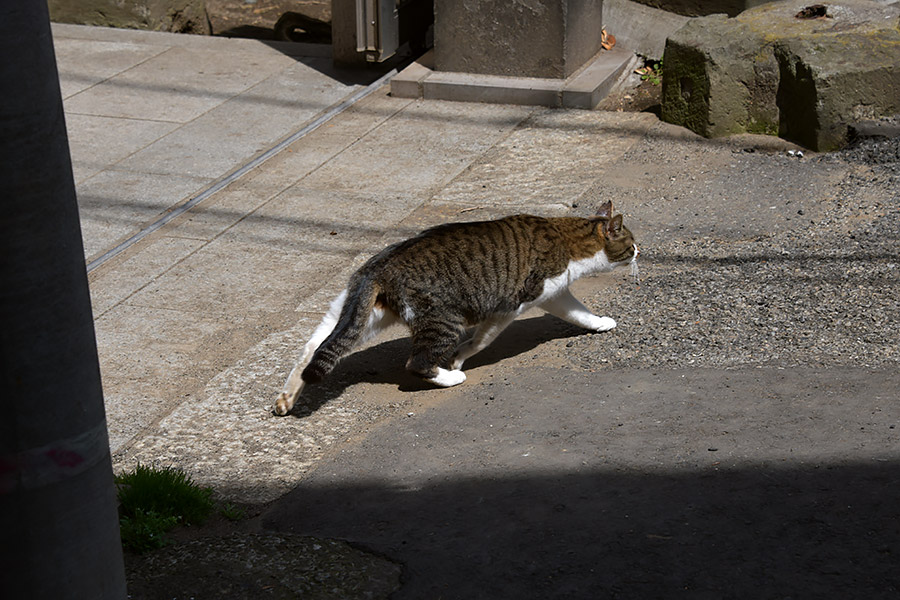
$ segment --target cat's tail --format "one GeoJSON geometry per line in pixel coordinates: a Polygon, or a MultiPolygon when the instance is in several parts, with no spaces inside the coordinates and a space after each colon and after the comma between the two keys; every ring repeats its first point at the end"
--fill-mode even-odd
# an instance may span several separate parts
{"type": "Polygon", "coordinates": [[[347,291],[347,296],[333,330],[317,349],[310,362],[302,372],[302,380],[307,383],[317,383],[332,371],[340,359],[352,350],[355,344],[363,338],[370,322],[370,318],[381,287],[372,279],[371,275],[358,273],[351,281],[347,291]]]}

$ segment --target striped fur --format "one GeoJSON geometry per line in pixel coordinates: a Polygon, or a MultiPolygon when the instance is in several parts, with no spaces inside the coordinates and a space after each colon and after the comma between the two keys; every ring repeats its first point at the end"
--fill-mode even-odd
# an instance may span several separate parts
{"type": "Polygon", "coordinates": [[[535,305],[560,318],[595,332],[615,328],[615,320],[591,314],[568,290],[568,285],[579,277],[631,263],[637,257],[637,247],[620,214],[613,216],[611,203],[606,203],[595,217],[589,219],[573,217],[548,218],[520,214],[499,220],[441,225],[387,248],[370,259],[353,275],[347,289],[337,298],[304,350],[301,360],[291,373],[276,403],[275,414],[288,414],[305,384],[321,381],[352,348],[395,322],[404,322],[411,331],[413,348],[406,368],[438,386],[452,386],[466,380],[461,368],[464,361],[488,345],[516,316],[535,305]],[[475,326],[472,337],[460,344],[460,339],[467,326],[475,326]]]}

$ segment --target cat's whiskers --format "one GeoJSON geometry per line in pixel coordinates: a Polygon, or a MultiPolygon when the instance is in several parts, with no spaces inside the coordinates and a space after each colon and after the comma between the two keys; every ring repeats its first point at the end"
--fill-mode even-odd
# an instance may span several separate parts
{"type": "Polygon", "coordinates": [[[634,255],[630,264],[631,269],[630,273],[633,281],[635,284],[639,284],[639,271],[637,261],[637,259],[640,254],[640,252],[638,248],[635,243],[634,248],[634,255]]]}

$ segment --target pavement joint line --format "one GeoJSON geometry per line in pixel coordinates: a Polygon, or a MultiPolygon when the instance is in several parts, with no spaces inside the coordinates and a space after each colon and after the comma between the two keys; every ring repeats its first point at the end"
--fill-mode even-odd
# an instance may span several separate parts
{"type": "MultiPolygon", "coordinates": [[[[151,56],[149,56],[119,71],[92,83],[87,87],[71,94],[65,97],[66,100],[73,98],[78,95],[91,90],[143,65],[150,61],[155,59],[165,54],[171,50],[171,46],[151,56]]],[[[67,78],[85,81],[92,81],[92,79],[86,76],[67,74],[67,78]]],[[[82,114],[80,113],[72,113],[75,114],[82,114]]]]}
{"type": "MultiPolygon", "coordinates": [[[[328,162],[341,156],[345,153],[354,148],[365,138],[382,127],[387,123],[393,119],[415,100],[413,99],[405,99],[409,101],[395,110],[387,117],[358,136],[351,142],[339,150],[298,178],[292,181],[289,187],[296,185],[325,167],[328,162]]],[[[261,206],[243,216],[240,221],[257,211],[261,206]]],[[[281,194],[285,190],[281,190],[274,197],[281,194]]]]}
{"type": "Polygon", "coordinates": [[[279,142],[269,149],[248,162],[219,179],[197,195],[166,213],[157,220],[87,264],[87,273],[91,272],[181,215],[276,155],[298,140],[310,133],[385,85],[399,72],[394,68],[367,86],[357,91],[349,97],[328,109],[298,131],[279,142]]]}

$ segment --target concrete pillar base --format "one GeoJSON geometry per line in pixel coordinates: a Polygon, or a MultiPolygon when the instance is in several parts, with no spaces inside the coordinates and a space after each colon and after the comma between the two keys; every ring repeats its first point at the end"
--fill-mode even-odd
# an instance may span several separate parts
{"type": "Polygon", "coordinates": [[[614,47],[611,51],[600,51],[580,69],[564,79],[502,76],[438,71],[434,70],[433,53],[429,52],[393,78],[391,82],[391,94],[398,97],[506,104],[592,109],[609,93],[620,79],[631,72],[640,61],[632,52],[614,47]]]}

